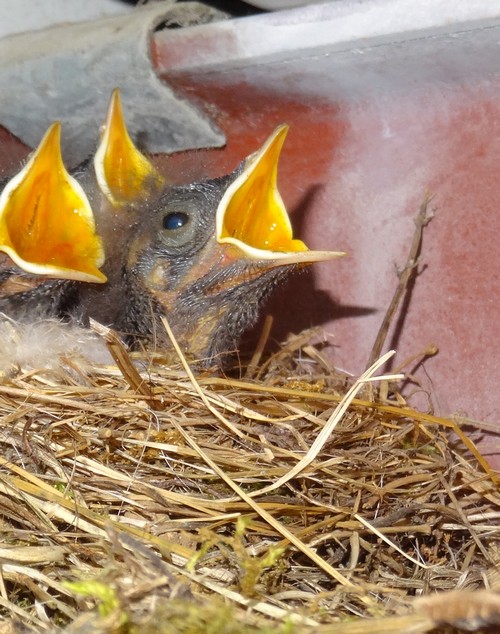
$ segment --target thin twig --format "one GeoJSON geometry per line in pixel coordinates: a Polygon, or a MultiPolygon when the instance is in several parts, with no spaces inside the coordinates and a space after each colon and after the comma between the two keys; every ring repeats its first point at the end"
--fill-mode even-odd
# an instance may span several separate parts
{"type": "MultiPolygon", "coordinates": [[[[149,398],[154,399],[154,396],[151,390],[134,365],[131,360],[127,350],[116,333],[111,329],[91,319],[90,324],[91,329],[103,338],[109,351],[130,387],[139,393],[149,398]]],[[[155,409],[157,409],[153,400],[151,406],[155,409]]]]}
{"type": "Polygon", "coordinates": [[[253,377],[262,357],[263,352],[267,343],[273,323],[273,318],[271,315],[267,315],[264,322],[256,348],[246,369],[245,378],[250,379],[253,377]]]}
{"type": "Polygon", "coordinates": [[[392,322],[410,281],[415,274],[418,261],[418,256],[421,248],[424,228],[429,223],[433,216],[427,214],[428,208],[431,198],[427,193],[420,207],[415,223],[415,229],[411,246],[405,266],[399,274],[399,280],[398,284],[380,327],[369,357],[366,367],[370,367],[381,355],[383,346],[392,322]]]}

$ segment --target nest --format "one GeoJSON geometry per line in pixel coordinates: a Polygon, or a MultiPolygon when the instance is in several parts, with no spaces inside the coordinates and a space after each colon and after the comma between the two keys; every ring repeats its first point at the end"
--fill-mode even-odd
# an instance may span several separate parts
{"type": "MultiPolygon", "coordinates": [[[[379,356],[393,314],[414,270],[426,217],[427,200],[420,210],[414,242],[373,351],[371,367],[357,380],[335,370],[311,342],[311,332],[290,339],[272,357],[262,357],[267,328],[251,360],[235,379],[207,373],[195,376],[177,347],[177,367],[151,354],[129,354],[112,331],[93,325],[115,360],[111,365],[85,361],[77,354],[59,351],[57,364],[40,369],[4,368],[0,388],[0,618],[0,634],[18,634],[43,631],[73,633],[291,633],[380,634],[408,632],[497,632],[500,625],[500,481],[474,443],[482,429],[411,409],[398,391],[401,376],[379,374],[390,354],[379,356]]],[[[8,323],[9,340],[21,349],[16,323],[8,323]]],[[[85,334],[83,349],[91,347],[85,334]]]]}
{"type": "Polygon", "coordinates": [[[292,339],[264,363],[250,362],[242,379],[192,375],[187,363],[176,369],[143,355],[130,356],[109,331],[106,338],[118,365],[83,366],[67,357],[56,369],[14,373],[0,384],[1,425],[0,528],[2,534],[0,592],[0,611],[9,620],[0,632],[62,631],[72,632],[381,632],[473,631],[500,623],[499,581],[494,573],[500,559],[498,479],[458,423],[409,409],[395,388],[398,375],[374,378],[385,356],[356,382],[331,368],[306,335],[292,339]]]}

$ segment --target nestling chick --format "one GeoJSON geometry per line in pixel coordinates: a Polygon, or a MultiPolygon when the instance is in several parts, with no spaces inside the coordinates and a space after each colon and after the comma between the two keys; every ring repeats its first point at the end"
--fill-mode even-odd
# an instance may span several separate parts
{"type": "Polygon", "coordinates": [[[260,305],[274,287],[294,267],[341,256],[342,252],[311,252],[302,241],[293,238],[289,219],[276,185],[278,160],[288,127],[280,126],[259,151],[249,157],[232,173],[221,178],[179,187],[168,187],[149,161],[135,148],[125,128],[118,91],[114,91],[103,137],[94,160],[95,175],[88,171],[76,175],[83,187],[64,170],[59,147],[59,124],[53,125],[23,170],[7,184],[0,198],[0,248],[6,255],[0,263],[0,311],[23,321],[55,316],[85,322],[91,317],[115,328],[129,341],[142,337],[169,345],[159,317],[165,315],[187,356],[210,363],[234,349],[243,331],[256,321],[260,305]]]}

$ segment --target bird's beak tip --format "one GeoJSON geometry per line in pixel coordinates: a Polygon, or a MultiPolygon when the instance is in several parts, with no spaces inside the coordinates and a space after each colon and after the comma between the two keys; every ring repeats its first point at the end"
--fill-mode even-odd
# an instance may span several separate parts
{"type": "Polygon", "coordinates": [[[81,186],[66,170],[62,158],[60,144],[61,125],[57,122],[50,126],[37,149],[33,152],[23,169],[8,182],[0,196],[0,250],[8,254],[19,267],[28,272],[41,275],[89,281],[104,282],[106,277],[98,270],[105,260],[101,239],[96,235],[93,213],[88,200],[81,186]]]}
{"type": "Polygon", "coordinates": [[[310,250],[303,241],[294,238],[289,216],[277,187],[277,173],[280,154],[289,128],[287,124],[279,125],[261,148],[246,159],[241,172],[226,191],[217,209],[216,222],[216,233],[219,244],[233,244],[250,259],[267,261],[275,266],[290,264],[311,263],[317,261],[328,260],[344,256],[343,252],[316,251],[310,250]]]}
{"type": "Polygon", "coordinates": [[[151,191],[160,187],[165,182],[152,164],[135,146],[128,132],[124,118],[119,89],[115,88],[111,97],[105,125],[100,144],[94,158],[94,165],[97,181],[102,192],[116,209],[143,199],[148,196],[151,191]]]}

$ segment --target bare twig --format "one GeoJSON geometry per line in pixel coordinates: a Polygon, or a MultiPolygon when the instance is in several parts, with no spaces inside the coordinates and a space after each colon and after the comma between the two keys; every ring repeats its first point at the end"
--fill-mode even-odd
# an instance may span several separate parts
{"type": "Polygon", "coordinates": [[[391,301],[388,307],[378,332],[367,363],[368,368],[381,356],[383,346],[385,341],[391,324],[410,281],[415,274],[418,262],[418,258],[422,243],[423,231],[426,225],[429,223],[433,216],[428,214],[428,206],[432,197],[427,193],[420,207],[415,223],[415,229],[411,246],[405,266],[399,274],[399,281],[391,301]]]}
{"type": "Polygon", "coordinates": [[[109,351],[130,387],[131,387],[139,393],[149,398],[153,399],[153,393],[132,362],[127,350],[121,340],[113,330],[91,319],[90,322],[91,329],[103,338],[109,351]]]}

